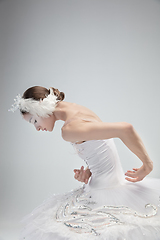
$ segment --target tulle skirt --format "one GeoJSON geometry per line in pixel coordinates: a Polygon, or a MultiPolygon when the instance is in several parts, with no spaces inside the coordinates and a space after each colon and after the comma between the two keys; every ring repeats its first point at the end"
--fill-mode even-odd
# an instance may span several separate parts
{"type": "Polygon", "coordinates": [[[20,240],[97,240],[160,240],[160,179],[147,178],[142,181],[143,182],[133,183],[126,182],[111,188],[93,188],[88,184],[64,194],[54,195],[45,201],[31,213],[23,219],[23,223],[24,227],[21,233],[20,240]]]}

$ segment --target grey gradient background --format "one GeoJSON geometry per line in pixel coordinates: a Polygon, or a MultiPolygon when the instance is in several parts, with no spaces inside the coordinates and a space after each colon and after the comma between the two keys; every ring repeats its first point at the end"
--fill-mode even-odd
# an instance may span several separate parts
{"type": "MultiPolygon", "coordinates": [[[[13,98],[19,93],[23,93],[29,86],[40,85],[47,87],[53,86],[66,93],[66,101],[78,103],[92,109],[104,121],[109,122],[126,121],[132,123],[142,138],[150,156],[154,162],[154,169],[150,176],[160,178],[160,159],[159,155],[160,143],[160,56],[160,1],[156,0],[32,0],[0,0],[0,101],[1,119],[0,128],[1,132],[0,153],[0,240],[17,240],[20,229],[20,220],[46,198],[52,194],[65,192],[82,185],[73,179],[73,169],[78,168],[84,163],[78,158],[72,146],[61,138],[61,128],[64,122],[57,122],[54,131],[50,133],[35,131],[34,127],[23,120],[18,111],[13,114],[7,111],[13,103],[13,98]]],[[[139,167],[142,163],[116,138],[116,143],[124,170],[139,167]]]]}

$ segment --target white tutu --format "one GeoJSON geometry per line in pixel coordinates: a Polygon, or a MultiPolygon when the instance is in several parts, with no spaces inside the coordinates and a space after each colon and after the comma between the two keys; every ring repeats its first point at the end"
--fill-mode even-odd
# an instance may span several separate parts
{"type": "Polygon", "coordinates": [[[113,139],[107,140],[94,140],[85,142],[81,144],[73,144],[80,157],[87,163],[92,173],[91,181],[82,187],[65,194],[54,195],[37,208],[23,220],[25,226],[21,233],[20,240],[91,240],[144,240],[160,240],[160,204],[159,200],[160,192],[160,179],[147,178],[140,182],[136,183],[129,183],[124,179],[124,175],[115,146],[113,139]]]}

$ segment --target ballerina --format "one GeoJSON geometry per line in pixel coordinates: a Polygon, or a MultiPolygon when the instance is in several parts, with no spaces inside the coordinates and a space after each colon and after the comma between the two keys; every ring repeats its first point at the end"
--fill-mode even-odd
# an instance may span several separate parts
{"type": "Polygon", "coordinates": [[[64,93],[54,88],[47,89],[39,86],[29,88],[25,91],[22,97],[18,96],[11,110],[14,111],[18,108],[26,121],[34,125],[37,131],[52,131],[56,121],[63,120],[64,124],[62,128],[62,138],[66,141],[70,142],[76,150],[79,156],[85,161],[88,166],[85,170],[83,166],[79,169],[74,169],[75,177],[78,181],[84,182],[84,186],[67,193],[53,196],[27,216],[24,221],[25,227],[22,231],[20,239],[34,240],[73,239],[97,239],[116,240],[149,239],[156,240],[160,239],[160,210],[159,206],[160,184],[160,179],[155,179],[145,178],[153,169],[153,163],[149,156],[139,135],[131,124],[124,122],[108,123],[103,121],[93,112],[87,108],[74,103],[64,102],[64,93]],[[141,168],[133,168],[133,171],[129,170],[124,174],[113,139],[118,138],[141,160],[142,164],[141,168]]]}

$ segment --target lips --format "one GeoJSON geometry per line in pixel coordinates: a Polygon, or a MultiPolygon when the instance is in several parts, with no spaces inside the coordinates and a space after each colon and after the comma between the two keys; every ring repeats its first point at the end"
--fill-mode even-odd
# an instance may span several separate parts
{"type": "Polygon", "coordinates": [[[40,129],[43,131],[47,131],[47,129],[45,127],[44,129],[40,129]]]}

